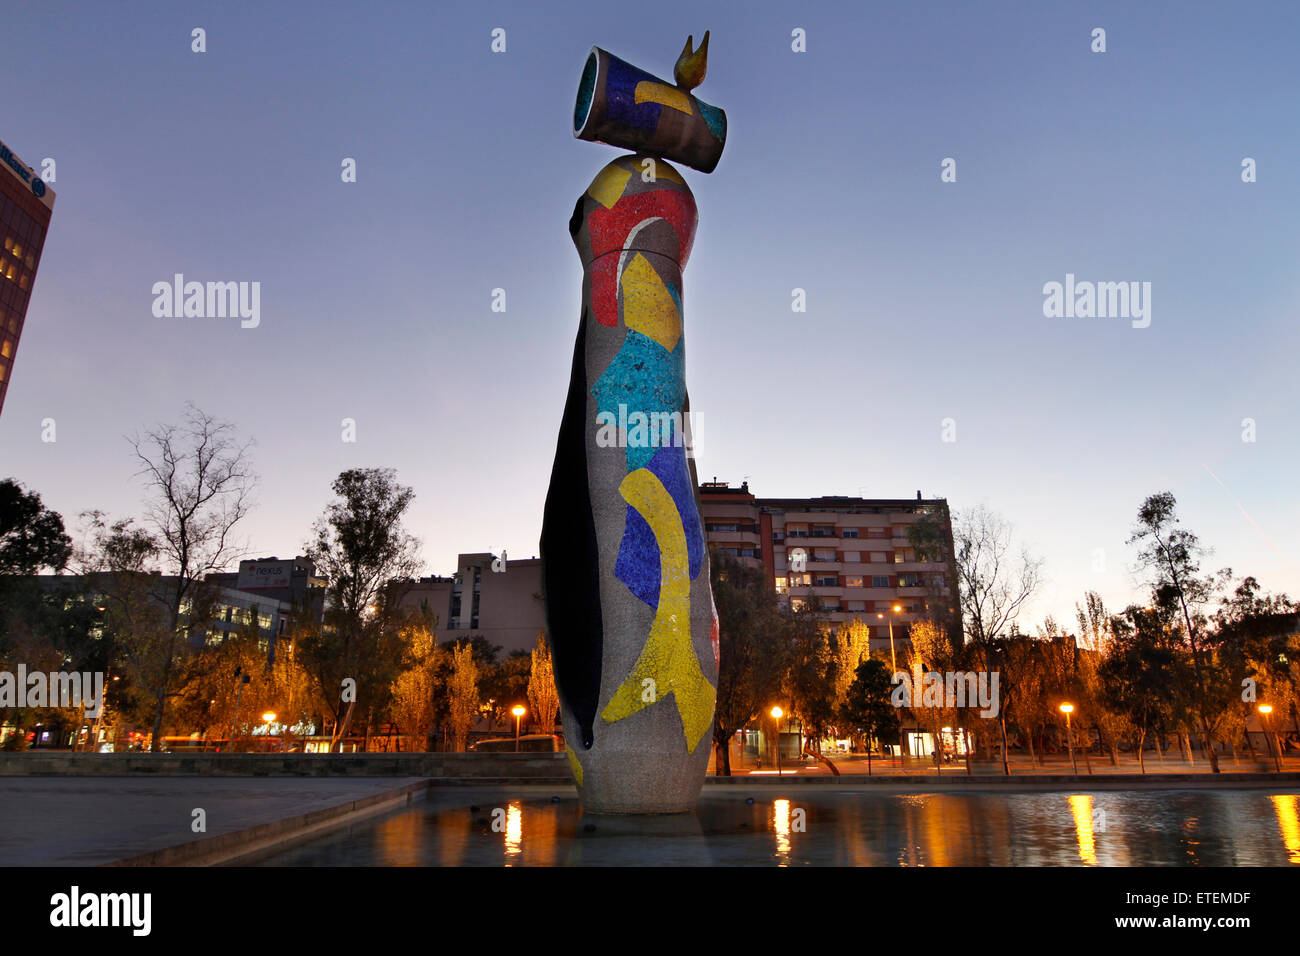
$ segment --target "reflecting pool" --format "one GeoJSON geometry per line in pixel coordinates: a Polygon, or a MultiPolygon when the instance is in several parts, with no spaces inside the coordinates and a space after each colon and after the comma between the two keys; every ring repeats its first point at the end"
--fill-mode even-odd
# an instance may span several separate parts
{"type": "Polygon", "coordinates": [[[583,815],[573,791],[526,786],[510,788],[434,790],[426,801],[257,860],[254,865],[313,866],[824,865],[885,866],[1300,866],[1300,792],[1262,790],[1164,790],[1138,791],[885,793],[815,786],[706,788],[695,814],[642,817],[583,815]]]}

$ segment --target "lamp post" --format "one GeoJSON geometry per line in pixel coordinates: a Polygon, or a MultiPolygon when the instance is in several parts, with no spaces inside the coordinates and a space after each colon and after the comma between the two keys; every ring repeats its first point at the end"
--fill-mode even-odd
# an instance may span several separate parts
{"type": "MultiPolygon", "coordinates": [[[[891,607],[891,613],[888,621],[891,652],[891,668],[893,673],[897,673],[893,626],[894,622],[894,615],[902,611],[901,605],[896,604],[891,607]]],[[[882,613],[878,613],[878,619],[882,619],[886,616],[882,613]]]]}
{"type": "Polygon", "coordinates": [[[269,711],[262,714],[261,717],[266,726],[266,736],[268,753],[270,750],[271,725],[276,720],[277,714],[269,711]]]}
{"type": "Polygon", "coordinates": [[[772,706],[770,714],[776,723],[776,729],[774,737],[778,772],[778,776],[781,776],[780,730],[779,727],[779,721],[784,712],[780,706],[772,706]]]}
{"type": "Polygon", "coordinates": [[[515,752],[519,753],[520,729],[520,720],[527,710],[521,705],[517,705],[513,707],[511,712],[514,716],[516,721],[515,752]]]}
{"type": "Polygon", "coordinates": [[[1271,705],[1267,704],[1260,704],[1257,709],[1262,716],[1262,721],[1265,728],[1265,735],[1270,744],[1270,749],[1274,757],[1276,771],[1280,773],[1280,761],[1277,747],[1270,728],[1269,719],[1273,709],[1271,705]]]}
{"type": "Polygon", "coordinates": [[[1067,722],[1067,740],[1074,774],[1077,775],[1077,764],[1075,760],[1072,742],[1071,715],[1074,709],[1073,705],[1069,703],[1062,703],[1059,707],[1060,711],[1065,714],[1067,722]]]}

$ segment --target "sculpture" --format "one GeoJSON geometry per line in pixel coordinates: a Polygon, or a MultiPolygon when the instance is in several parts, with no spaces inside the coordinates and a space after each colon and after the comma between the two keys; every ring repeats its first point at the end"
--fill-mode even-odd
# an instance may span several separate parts
{"type": "Polygon", "coordinates": [[[685,386],[682,276],[698,222],[693,194],[670,159],[709,173],[717,165],[726,137],[726,115],[689,92],[705,77],[708,33],[696,51],[689,38],[675,69],[675,86],[593,47],[580,80],[574,119],[574,136],[636,151],[607,163],[577,202],[569,228],[584,267],[582,312],[544,517],[540,549],[545,604],[570,762],[585,811],[611,813],[665,813],[691,810],[698,799],[709,755],[717,676],[717,625],[694,465],[689,453],[689,400],[685,386]]]}

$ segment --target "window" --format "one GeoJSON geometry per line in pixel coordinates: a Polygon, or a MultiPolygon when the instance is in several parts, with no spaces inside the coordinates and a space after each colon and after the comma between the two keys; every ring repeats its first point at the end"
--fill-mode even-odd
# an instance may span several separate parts
{"type": "Polygon", "coordinates": [[[860,563],[861,559],[861,553],[854,551],[846,551],[844,554],[844,561],[848,563],[860,563]]]}
{"type": "Polygon", "coordinates": [[[775,576],[774,581],[775,589],[778,594],[785,593],[787,589],[787,578],[784,576],[775,576]]]}
{"type": "Polygon", "coordinates": [[[920,586],[920,575],[916,573],[902,573],[898,575],[898,587],[903,588],[917,587],[920,586]]]}
{"type": "Polygon", "coordinates": [[[845,587],[863,587],[863,576],[847,576],[845,580],[845,587]]]}
{"type": "Polygon", "coordinates": [[[867,528],[867,538],[884,538],[888,537],[888,529],[882,528],[867,528]]]}
{"type": "Polygon", "coordinates": [[[897,564],[908,562],[913,560],[910,550],[905,549],[903,550],[894,551],[894,562],[897,564]]]}
{"type": "Polygon", "coordinates": [[[872,576],[872,588],[890,588],[890,580],[888,576],[872,576]]]}
{"type": "Polygon", "coordinates": [[[851,538],[855,539],[859,537],[859,529],[855,528],[843,528],[840,535],[844,538],[851,538]]]}
{"type": "Polygon", "coordinates": [[[815,583],[817,587],[838,587],[838,576],[833,574],[824,574],[816,576],[815,583]]]}
{"type": "Polygon", "coordinates": [[[813,560],[825,562],[835,562],[838,556],[834,550],[817,548],[819,549],[814,549],[813,560]]]}
{"type": "Polygon", "coordinates": [[[8,359],[13,355],[13,342],[6,338],[0,346],[0,357],[8,359]]]}
{"type": "Polygon", "coordinates": [[[875,564],[879,564],[888,563],[888,556],[886,552],[870,552],[870,563],[875,564]]]}

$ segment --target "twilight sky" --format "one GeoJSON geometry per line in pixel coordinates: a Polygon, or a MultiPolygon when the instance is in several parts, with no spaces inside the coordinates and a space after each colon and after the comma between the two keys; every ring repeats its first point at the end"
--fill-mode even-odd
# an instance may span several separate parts
{"type": "Polygon", "coordinates": [[[686,276],[687,379],[700,421],[699,476],[749,484],[759,496],[946,496],[955,509],[982,503],[1006,515],[1045,562],[1049,583],[1020,623],[1028,631],[1048,613],[1071,625],[1073,603],[1092,587],[1116,610],[1135,595],[1127,535],[1145,495],[1173,490],[1185,523],[1215,549],[1208,565],[1256,575],[1268,589],[1300,594],[1297,426],[1299,128],[1295,122],[1300,8],[1291,3],[996,4],[706,3],[28,3],[6,7],[0,52],[10,82],[0,104],[0,137],[29,164],[56,159],[58,199],[0,427],[0,475],[22,480],[72,524],[84,508],[138,515],[142,493],[124,435],[179,416],[188,399],[255,439],[261,503],[246,524],[252,556],[296,554],[343,468],[390,465],[417,492],[409,527],[423,539],[428,572],[449,573],[459,551],[534,556],[579,312],[581,269],[565,228],[577,197],[616,150],[571,137],[576,82],[592,44],[668,79],[687,34],[712,30],[708,75],[697,95],[728,112],[729,143],[713,175],[682,169],[700,204],[700,226],[686,276]],[[151,287],[178,272],[190,280],[261,282],[261,325],[245,330],[237,319],[155,318],[151,287]],[[1081,280],[1151,282],[1151,326],[1137,329],[1125,318],[1045,318],[1043,285],[1081,280]],[[357,159],[358,182],[340,182],[343,158],[357,159]],[[207,53],[191,53],[192,28],[207,30],[207,53]],[[1092,28],[1106,29],[1107,53],[1090,52],[1092,28]],[[1256,159],[1258,182],[1242,183],[1242,158],[1256,159]],[[943,158],[956,159],[957,182],[940,182],[943,158]],[[807,31],[807,53],[791,52],[792,29],[807,31]],[[57,420],[57,442],[41,442],[42,419],[57,420]],[[356,419],[357,442],[341,441],[341,419],[356,419]],[[807,312],[791,312],[792,289],[806,289],[807,312]],[[507,312],[491,311],[492,289],[506,289],[507,312]],[[495,27],[506,29],[506,53],[489,49],[495,27]],[[956,442],[943,442],[943,419],[955,420],[956,442]],[[1244,418],[1255,420],[1256,441],[1242,441],[1244,418]]]}

